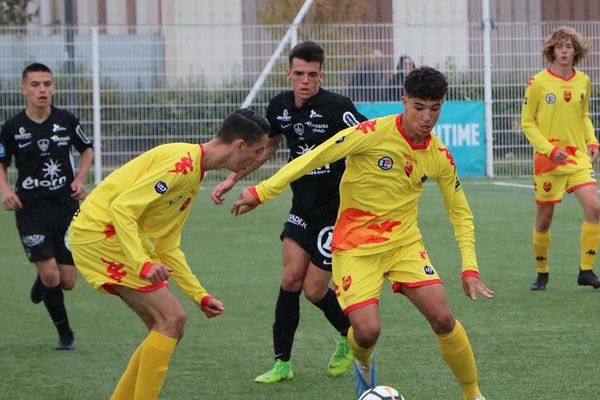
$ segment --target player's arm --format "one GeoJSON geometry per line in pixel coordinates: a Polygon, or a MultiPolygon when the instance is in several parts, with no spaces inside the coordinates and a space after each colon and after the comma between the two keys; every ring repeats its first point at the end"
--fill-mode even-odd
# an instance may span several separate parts
{"type": "MultiPolygon", "coordinates": [[[[288,163],[272,176],[253,187],[244,190],[231,208],[231,212],[237,216],[250,211],[260,204],[273,199],[285,190],[291,182],[322,166],[336,161],[363,149],[367,149],[371,135],[355,127],[351,127],[341,131],[311,151],[296,158],[288,163]]],[[[366,121],[365,125],[371,123],[374,131],[374,122],[366,121]]],[[[369,127],[363,127],[364,131],[370,131],[369,127]]]]}
{"type": "Polygon", "coordinates": [[[442,165],[442,172],[437,182],[444,198],[450,221],[453,226],[455,236],[461,257],[462,262],[461,273],[463,288],[466,295],[472,299],[476,299],[476,294],[479,293],[488,298],[493,297],[493,292],[484,285],[480,278],[475,249],[475,239],[474,232],[473,215],[466,198],[463,188],[457,175],[455,166],[450,163],[448,158],[444,157],[440,157],[440,162],[442,165]]]}
{"type": "Polygon", "coordinates": [[[242,171],[232,173],[223,181],[216,185],[211,194],[211,198],[214,204],[221,205],[224,200],[223,196],[233,188],[237,182],[249,174],[253,172],[266,162],[276,151],[278,149],[282,139],[282,135],[269,136],[265,149],[259,158],[251,165],[242,171]]]}
{"type": "Polygon", "coordinates": [[[598,142],[596,137],[593,125],[589,114],[591,93],[591,86],[589,77],[586,82],[586,86],[585,95],[582,106],[582,124],[585,138],[587,145],[588,154],[592,163],[598,161],[600,154],[598,142]]]}
{"type": "Polygon", "coordinates": [[[0,190],[2,197],[3,206],[6,210],[11,211],[22,208],[22,204],[18,196],[9,183],[8,176],[8,166],[10,165],[12,158],[11,152],[9,151],[10,147],[5,139],[9,136],[9,128],[4,124],[0,133],[0,145],[3,150],[0,155],[0,190]]]}
{"type": "Polygon", "coordinates": [[[552,152],[557,150],[553,144],[545,137],[541,130],[537,121],[537,116],[541,93],[540,85],[532,78],[526,90],[521,112],[521,126],[528,140],[536,152],[547,155],[550,158],[552,152]]]}
{"type": "Polygon", "coordinates": [[[180,247],[181,237],[181,230],[177,229],[155,242],[155,250],[161,261],[171,268],[171,275],[186,296],[192,300],[209,318],[220,315],[224,310],[222,302],[209,294],[192,271],[187,262],[184,254],[180,247]]]}
{"type": "Polygon", "coordinates": [[[88,174],[92,164],[93,158],[93,150],[90,146],[81,153],[80,162],[77,175],[75,177],[71,185],[72,192],[71,196],[75,199],[80,200],[84,198],[86,194],[85,183],[86,183],[88,174]]]}

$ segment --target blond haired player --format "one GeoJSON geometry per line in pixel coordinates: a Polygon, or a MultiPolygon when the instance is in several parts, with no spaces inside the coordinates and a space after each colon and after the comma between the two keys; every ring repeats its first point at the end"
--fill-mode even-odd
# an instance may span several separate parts
{"type": "MultiPolygon", "coordinates": [[[[480,280],[474,245],[473,217],[457,175],[455,163],[449,151],[432,131],[439,117],[448,82],[439,71],[429,67],[421,67],[410,72],[405,81],[404,113],[370,120],[342,131],[310,152],[295,159],[270,178],[243,192],[231,209],[235,215],[245,213],[282,192],[289,182],[311,170],[344,157],[347,165],[340,184],[340,205],[333,235],[333,280],[340,305],[351,321],[348,339],[355,358],[356,397],[369,388],[376,386],[375,366],[372,355],[380,333],[379,300],[384,278],[389,281],[394,291],[405,295],[427,319],[436,335],[443,356],[461,386],[464,400],[484,400],[479,389],[475,359],[465,331],[450,311],[441,279],[428,257],[417,224],[418,200],[424,189],[424,183],[430,179],[437,182],[443,195],[462,258],[462,282],[465,294],[472,299],[479,293],[488,298],[494,295],[480,280]]],[[[445,387],[439,390],[447,396],[445,387]]]]}
{"type": "Polygon", "coordinates": [[[128,365],[112,395],[113,400],[137,399],[150,400],[158,398],[170,359],[177,343],[182,337],[186,317],[184,309],[169,288],[166,281],[171,275],[187,296],[198,305],[208,318],[220,315],[224,310],[222,302],[208,294],[191,270],[180,247],[182,229],[207,170],[224,168],[233,171],[239,171],[254,163],[264,151],[270,126],[264,118],[247,109],[241,109],[226,117],[214,138],[203,144],[173,143],[159,146],[144,153],[113,172],[97,187],[92,191],[74,217],[70,227],[69,242],[76,265],[84,278],[96,289],[117,295],[136,313],[148,328],[149,334],[133,354],[128,365]]]}
{"type": "Polygon", "coordinates": [[[587,40],[570,27],[560,27],[551,33],[544,42],[543,53],[549,63],[548,67],[531,78],[526,90],[521,115],[522,128],[534,149],[534,185],[536,208],[536,217],[533,232],[533,250],[538,276],[529,289],[534,290],[545,290],[549,277],[549,267],[548,258],[551,239],[550,227],[552,222],[555,204],[560,202],[565,193],[574,193],[581,205],[584,215],[580,236],[580,256],[579,273],[577,281],[579,285],[600,288],[600,281],[594,273],[593,269],[600,240],[600,203],[598,199],[596,178],[592,166],[599,156],[598,144],[589,115],[591,91],[590,78],[583,72],[574,68],[588,52],[587,40]]]}

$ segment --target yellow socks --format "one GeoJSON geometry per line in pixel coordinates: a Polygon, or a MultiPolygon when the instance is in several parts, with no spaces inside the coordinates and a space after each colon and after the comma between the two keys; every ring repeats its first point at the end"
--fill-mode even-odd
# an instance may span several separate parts
{"type": "Polygon", "coordinates": [[[580,239],[580,270],[592,270],[596,260],[596,254],[600,241],[600,224],[593,224],[584,221],[581,228],[580,239]]]}
{"type": "Polygon", "coordinates": [[[162,334],[156,331],[150,331],[150,333],[134,353],[131,358],[128,366],[121,378],[110,400],[150,400],[157,399],[159,394],[168,369],[168,364],[175,348],[177,340],[162,334]]]}
{"type": "Polygon", "coordinates": [[[472,349],[465,331],[461,323],[457,320],[454,329],[447,334],[437,335],[440,349],[444,359],[454,374],[460,385],[463,392],[464,398],[470,400],[474,397],[481,394],[478,385],[477,378],[477,369],[472,349]]]}
{"type": "Polygon", "coordinates": [[[548,258],[551,239],[551,235],[550,230],[544,233],[537,231],[535,228],[533,231],[533,248],[536,266],[538,273],[548,273],[549,271],[548,258]]]}
{"type": "Polygon", "coordinates": [[[372,354],[375,348],[373,347],[366,349],[359,346],[356,342],[353,335],[353,331],[352,326],[348,332],[348,342],[351,348],[355,358],[358,362],[364,366],[366,366],[370,364],[372,358],[372,354]]]}

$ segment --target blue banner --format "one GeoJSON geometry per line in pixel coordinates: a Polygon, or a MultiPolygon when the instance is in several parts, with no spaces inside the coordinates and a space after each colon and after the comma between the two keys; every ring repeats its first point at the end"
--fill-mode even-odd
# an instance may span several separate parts
{"type": "MultiPolygon", "coordinates": [[[[486,177],[486,141],[484,117],[484,103],[480,101],[445,101],[442,107],[442,112],[434,131],[437,135],[450,150],[456,162],[459,176],[464,177],[486,177]]],[[[358,110],[368,118],[374,118],[392,114],[402,113],[403,107],[402,102],[376,102],[374,103],[355,103],[358,110]]]]}

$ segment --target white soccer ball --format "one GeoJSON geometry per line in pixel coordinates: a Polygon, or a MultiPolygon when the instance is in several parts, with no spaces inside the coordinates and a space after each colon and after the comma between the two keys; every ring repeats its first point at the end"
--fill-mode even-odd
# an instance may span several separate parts
{"type": "Polygon", "coordinates": [[[359,400],[405,400],[403,396],[395,389],[388,386],[381,385],[370,389],[366,391],[360,396],[359,400]]]}

